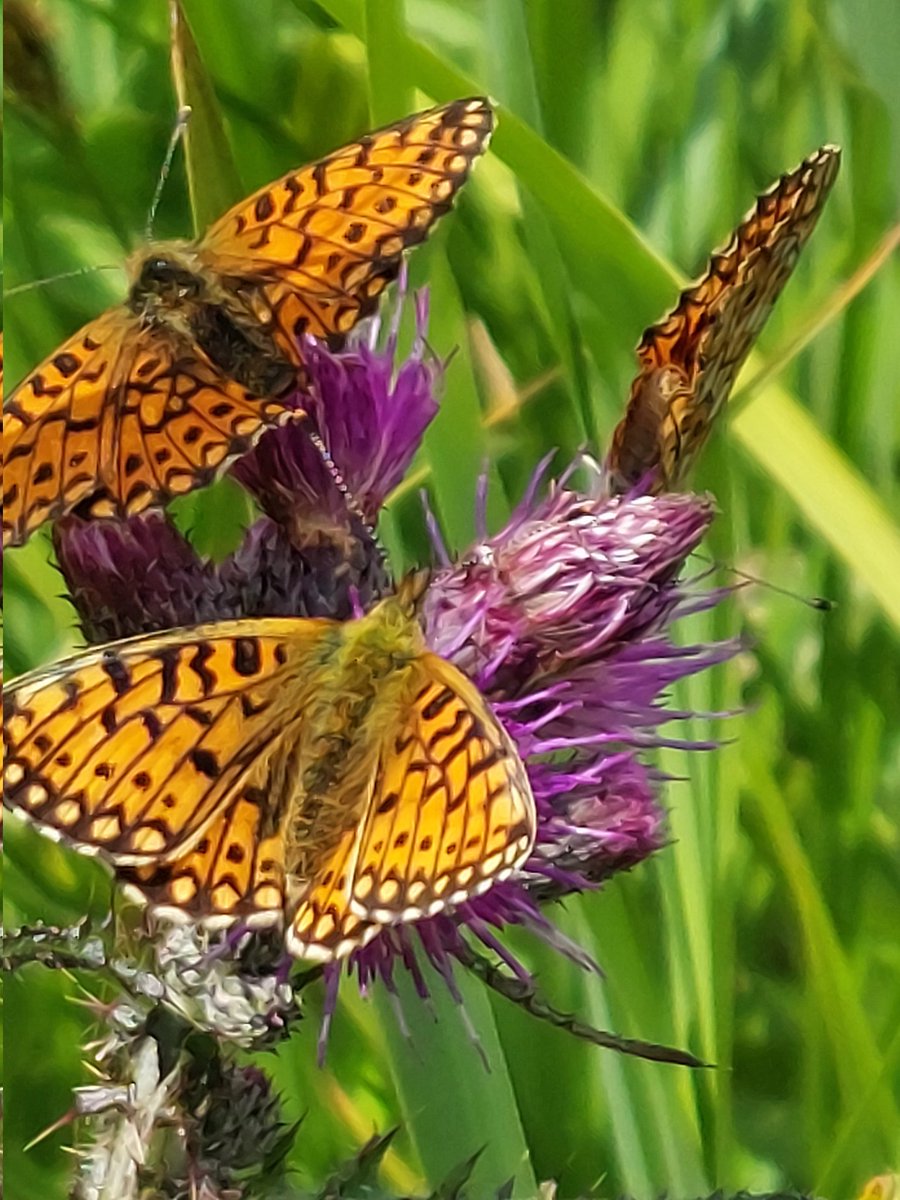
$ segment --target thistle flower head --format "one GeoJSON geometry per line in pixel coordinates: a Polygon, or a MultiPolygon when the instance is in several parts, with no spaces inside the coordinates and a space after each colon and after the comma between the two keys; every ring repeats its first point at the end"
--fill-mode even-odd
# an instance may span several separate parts
{"type": "Polygon", "coordinates": [[[423,601],[423,621],[428,645],[472,677],[513,739],[527,768],[537,808],[538,826],[534,852],[514,878],[440,916],[389,930],[350,958],[363,986],[378,977],[389,985],[398,962],[412,971],[423,994],[428,990],[415,965],[417,948],[452,986],[452,960],[467,961],[466,932],[499,956],[515,974],[526,974],[495,936],[507,924],[525,925],[581,963],[591,965],[587,956],[565,941],[541,913],[538,902],[595,886],[618,870],[636,865],[665,842],[664,817],[658,799],[658,778],[644,756],[659,743],[658,726],[680,715],[665,708],[662,697],[675,682],[733,654],[736,646],[677,646],[668,625],[680,616],[717,600],[715,593],[697,598],[678,581],[679,570],[708,527],[714,511],[709,500],[692,495],[597,497],[556,485],[542,501],[531,493],[500,532],[476,545],[459,564],[447,564],[435,573],[423,601]]]}
{"type": "Polygon", "coordinates": [[[635,641],[664,626],[682,597],[675,580],[682,565],[708,528],[714,511],[709,500],[691,495],[598,498],[554,486],[544,501],[526,500],[498,534],[481,542],[457,565],[438,571],[423,608],[432,646],[466,670],[487,694],[497,691],[515,692],[517,686],[538,676],[559,673],[563,663],[590,663],[606,657],[619,645],[635,641]]]}

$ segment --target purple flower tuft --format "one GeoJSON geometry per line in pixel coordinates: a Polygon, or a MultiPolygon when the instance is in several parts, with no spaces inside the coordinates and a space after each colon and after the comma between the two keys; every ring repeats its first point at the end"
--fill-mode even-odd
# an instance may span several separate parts
{"type": "Polygon", "coordinates": [[[390,590],[389,576],[379,548],[358,519],[351,516],[346,529],[330,528],[314,538],[308,528],[306,542],[301,548],[284,527],[268,517],[260,518],[248,531],[241,545],[216,571],[225,602],[239,616],[325,616],[343,620],[352,617],[361,606],[365,611],[390,590]]]}
{"type": "Polygon", "coordinates": [[[466,670],[486,693],[515,690],[518,683],[557,669],[562,659],[574,664],[603,658],[617,646],[635,640],[664,625],[682,596],[674,580],[688,554],[696,547],[711,522],[714,508],[709,500],[691,495],[642,496],[630,499],[596,499],[558,487],[542,502],[522,505],[500,533],[476,546],[461,564],[438,571],[425,603],[426,626],[431,646],[466,670]]]}
{"type": "MultiPolygon", "coordinates": [[[[309,379],[309,392],[298,398],[330,456],[353,503],[368,522],[374,524],[388,494],[401,481],[438,406],[435,396],[444,368],[427,347],[425,336],[428,319],[427,294],[416,296],[416,338],[410,355],[398,368],[396,364],[398,333],[396,319],[383,349],[376,348],[380,325],[376,319],[364,333],[351,335],[347,349],[335,354],[313,338],[304,338],[303,353],[309,379]]],[[[307,523],[320,524],[325,513],[338,523],[347,520],[347,502],[324,459],[309,436],[306,421],[297,421],[265,433],[256,447],[232,468],[232,473],[274,519],[303,538],[307,523]]]]}
{"type": "Polygon", "coordinates": [[[584,965],[591,963],[541,916],[539,901],[594,887],[615,872],[636,865],[665,843],[664,816],[657,797],[657,777],[641,759],[644,751],[660,744],[709,749],[712,744],[663,740],[656,733],[661,724],[687,715],[666,709],[662,696],[674,682],[733,655],[737,645],[676,647],[667,633],[669,622],[718,600],[716,592],[696,598],[678,580],[678,573],[710,524],[714,508],[707,498],[690,495],[592,497],[556,485],[543,501],[528,496],[502,531],[479,544],[461,563],[438,569],[422,601],[427,643],[473,678],[514,740],[527,768],[539,815],[534,852],[517,876],[447,914],[386,931],[350,958],[362,987],[378,976],[389,984],[395,963],[409,964],[417,944],[445,979],[453,959],[466,960],[465,929],[521,976],[525,971],[495,937],[495,931],[510,923],[526,926],[584,965]]]}
{"type": "Polygon", "coordinates": [[[153,513],[121,521],[84,519],[72,514],[57,522],[53,530],[54,550],[88,642],[102,642],[232,616],[224,602],[214,566],[202,560],[165,515],[153,513]]]}

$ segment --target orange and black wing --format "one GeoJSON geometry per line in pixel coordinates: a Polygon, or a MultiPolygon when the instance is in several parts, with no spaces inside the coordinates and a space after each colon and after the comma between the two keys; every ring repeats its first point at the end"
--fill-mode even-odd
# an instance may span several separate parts
{"type": "Polygon", "coordinates": [[[427,652],[413,665],[407,702],[397,727],[385,730],[363,816],[323,861],[300,898],[286,933],[288,949],[298,957],[321,961],[342,957],[371,939],[382,927],[427,918],[479,895],[519,867],[532,851],[536,826],[535,804],[526,771],[513,743],[472,683],[456,667],[427,652]]]}
{"type": "Polygon", "coordinates": [[[221,837],[233,840],[237,830],[262,836],[263,828],[247,807],[260,795],[266,765],[298,718],[321,637],[333,623],[319,620],[263,619],[225,622],[133,638],[87,651],[25,675],[4,686],[4,803],[50,835],[88,853],[101,853],[117,867],[166,864],[191,852],[203,858],[198,841],[218,818],[225,817],[221,837]]]}
{"type": "Polygon", "coordinates": [[[161,332],[145,327],[123,307],[110,310],[78,332],[18,385],[4,404],[3,441],[3,546],[23,544],[38,526],[84,504],[94,516],[129,516],[209,482],[231,458],[247,450],[267,426],[291,418],[281,403],[256,397],[223,375],[200,352],[180,351],[161,332]]]}
{"type": "Polygon", "coordinates": [[[211,227],[199,244],[199,253],[216,274],[238,289],[245,283],[266,300],[258,319],[270,323],[284,353],[296,362],[298,337],[304,333],[322,338],[345,333],[373,310],[386,284],[396,277],[404,250],[424,240],[439,217],[447,212],[475,162],[486,148],[495,122],[489,102],[482,98],[462,99],[409,117],[365,136],[309,166],[290,173],[237,205],[211,227]]]}
{"type": "Polygon", "coordinates": [[[620,493],[647,478],[653,491],[673,490],[682,484],[728,397],[737,374],[795,266],[799,253],[813,230],[836,177],[841,156],[838,148],[827,146],[813,154],[761,196],[724,249],[713,255],[704,278],[683,292],[673,312],[645,332],[637,351],[641,369],[633,384],[626,414],[615,430],[607,460],[609,487],[620,493]]]}
{"type": "Polygon", "coordinates": [[[262,763],[225,809],[207,827],[188,852],[170,861],[118,867],[116,874],[130,896],[171,920],[199,922],[211,927],[227,925],[238,919],[255,928],[283,921],[286,891],[284,841],[280,827],[272,819],[279,806],[279,795],[274,792],[268,764],[262,763]]]}

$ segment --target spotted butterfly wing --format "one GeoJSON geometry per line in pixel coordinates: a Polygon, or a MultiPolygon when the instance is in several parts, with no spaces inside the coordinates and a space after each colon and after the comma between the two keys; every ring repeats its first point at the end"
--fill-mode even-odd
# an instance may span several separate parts
{"type": "Polygon", "coordinates": [[[320,338],[345,334],[358,320],[372,312],[383,288],[397,276],[403,251],[425,240],[436,220],[449,210],[474,163],[487,147],[495,123],[491,106],[483,97],[456,101],[415,115],[373,132],[302,170],[292,172],[237,205],[211,227],[199,245],[201,256],[213,272],[255,292],[259,309],[273,325],[280,348],[289,359],[297,359],[299,335],[306,333],[320,338]]]}
{"type": "Polygon", "coordinates": [[[207,826],[190,850],[169,861],[119,866],[117,873],[130,897],[149,905],[158,914],[177,921],[194,920],[212,928],[227,925],[238,919],[253,928],[282,923],[286,901],[284,842],[280,829],[273,828],[270,813],[279,809],[279,798],[270,790],[273,782],[266,763],[256,770],[225,809],[207,826]]]}
{"type": "Polygon", "coordinates": [[[475,687],[454,666],[427,652],[409,669],[400,725],[388,727],[378,750],[364,811],[357,825],[347,831],[304,888],[287,934],[287,947],[297,956],[321,961],[343,956],[350,948],[368,941],[383,927],[428,917],[476,896],[508,876],[528,857],[534,842],[536,819],[533,797],[525,768],[512,742],[475,687]]]}
{"type": "Polygon", "coordinates": [[[54,520],[83,502],[91,516],[129,516],[208,482],[234,457],[248,450],[266,427],[292,417],[281,402],[257,397],[215,369],[203,354],[183,349],[160,329],[144,328],[138,318],[124,310],[111,310],[82,329],[27,377],[12,395],[4,410],[3,545],[21,545],[45,520],[54,520]]]}
{"type": "Polygon", "coordinates": [[[264,429],[287,418],[292,396],[303,384],[301,333],[338,340],[362,317],[373,311],[383,287],[397,275],[403,251],[421,241],[448,207],[490,138],[494,118],[486,100],[456,101],[400,121],[262,189],[218,220],[200,242],[155,244],[129,261],[131,284],[126,303],[93,320],[24,379],[4,405],[4,546],[21,545],[40,524],[81,506],[97,517],[131,515],[206,483],[234,457],[249,448],[264,429]]]}
{"type": "Polygon", "coordinates": [[[633,384],[626,413],[614,432],[607,460],[609,487],[620,493],[647,479],[652,492],[678,488],[691,468],[729,394],[737,374],[794,267],[802,248],[813,230],[836,177],[840,160],[839,149],[827,145],[813,154],[760,197],[724,249],[713,255],[704,278],[683,292],[673,312],[645,332],[637,351],[641,369],[633,384]]]}
{"type": "Polygon", "coordinates": [[[286,699],[299,674],[308,666],[308,649],[319,637],[323,621],[275,619],[260,622],[225,622],[159,635],[144,635],[86,652],[28,674],[4,687],[4,801],[46,832],[89,852],[103,852],[116,866],[168,862],[194,847],[212,821],[246,791],[296,714],[286,699]]]}

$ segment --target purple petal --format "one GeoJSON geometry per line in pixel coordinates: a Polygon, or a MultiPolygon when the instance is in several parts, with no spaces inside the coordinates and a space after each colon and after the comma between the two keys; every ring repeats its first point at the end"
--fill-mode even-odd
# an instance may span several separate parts
{"type": "MultiPolygon", "coordinates": [[[[296,399],[308,415],[310,425],[323,441],[354,504],[367,521],[373,524],[388,494],[401,481],[437,408],[436,394],[444,369],[426,346],[427,301],[417,300],[416,340],[410,355],[397,367],[395,333],[390,334],[386,348],[378,351],[357,337],[343,350],[334,353],[322,343],[306,337],[302,350],[309,378],[309,391],[296,399]]],[[[333,520],[346,513],[347,503],[320,454],[310,440],[306,421],[297,421],[263,434],[256,448],[235,465],[231,471],[275,520],[287,521],[314,519],[323,512],[333,520]]]]}

